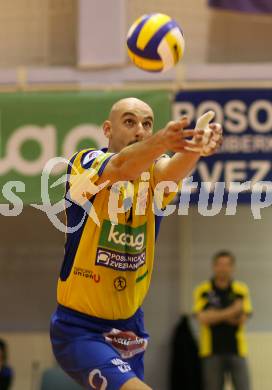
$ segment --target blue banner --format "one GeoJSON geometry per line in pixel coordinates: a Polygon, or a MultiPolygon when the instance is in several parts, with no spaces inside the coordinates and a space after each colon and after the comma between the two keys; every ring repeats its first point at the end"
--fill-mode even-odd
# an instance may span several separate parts
{"type": "MultiPolygon", "coordinates": [[[[224,140],[221,150],[213,156],[201,159],[193,175],[193,180],[198,186],[191,194],[191,202],[199,202],[199,193],[204,182],[217,184],[218,195],[223,188],[225,202],[229,197],[229,193],[239,190],[238,202],[252,202],[252,188],[255,192],[259,187],[264,191],[264,185],[270,187],[272,180],[272,89],[221,89],[214,90],[184,91],[177,93],[173,107],[173,115],[175,119],[183,115],[187,115],[193,126],[197,118],[209,110],[213,110],[216,115],[214,121],[221,123],[224,129],[224,140]]],[[[212,193],[216,187],[211,185],[212,193]]],[[[207,190],[210,185],[206,184],[207,190]]]]}
{"type": "Polygon", "coordinates": [[[260,13],[272,13],[272,1],[270,0],[209,0],[209,4],[210,6],[222,9],[230,10],[234,10],[243,12],[260,13]]]}

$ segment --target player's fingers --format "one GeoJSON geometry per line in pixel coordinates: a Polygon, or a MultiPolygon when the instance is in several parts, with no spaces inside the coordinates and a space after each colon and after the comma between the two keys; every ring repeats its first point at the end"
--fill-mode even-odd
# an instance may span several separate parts
{"type": "Polygon", "coordinates": [[[182,138],[189,138],[195,136],[196,133],[195,130],[189,129],[187,130],[183,130],[181,134],[182,136],[182,138]]]}
{"type": "Polygon", "coordinates": [[[211,144],[211,146],[214,150],[215,151],[219,149],[222,145],[223,141],[223,139],[221,139],[215,142],[215,147],[214,144],[211,144]]]}
{"type": "Polygon", "coordinates": [[[170,130],[178,131],[182,129],[183,129],[188,126],[189,122],[187,117],[182,117],[181,119],[176,121],[172,121],[168,122],[167,127],[170,128],[172,129],[170,130]]]}
{"type": "Polygon", "coordinates": [[[184,151],[185,146],[186,147],[189,147],[190,145],[190,141],[188,141],[185,139],[180,139],[178,140],[174,143],[173,144],[170,150],[173,152],[180,152],[184,151]]]}
{"type": "Polygon", "coordinates": [[[194,129],[195,135],[204,135],[205,131],[202,129],[194,129]]]}
{"type": "Polygon", "coordinates": [[[222,126],[220,123],[212,122],[214,123],[210,123],[209,126],[209,127],[213,129],[218,130],[221,132],[223,131],[222,126]]]}
{"type": "Polygon", "coordinates": [[[188,152],[201,153],[202,149],[203,148],[198,146],[194,145],[196,146],[186,146],[184,147],[184,151],[188,152]]]}
{"type": "Polygon", "coordinates": [[[197,135],[195,135],[193,139],[193,143],[194,142],[199,145],[201,143],[203,143],[203,135],[199,134],[197,135]]]}
{"type": "Polygon", "coordinates": [[[216,144],[220,144],[218,143],[222,144],[223,140],[223,136],[219,134],[215,133],[216,134],[212,134],[211,139],[211,141],[216,142],[216,144]]]}
{"type": "Polygon", "coordinates": [[[181,124],[177,121],[171,121],[170,123],[169,121],[166,127],[166,130],[174,132],[179,132],[182,128],[181,124]]]}
{"type": "Polygon", "coordinates": [[[216,147],[218,142],[219,142],[219,140],[217,141],[212,138],[211,139],[208,144],[209,147],[211,148],[215,148],[216,147]]]}
{"type": "Polygon", "coordinates": [[[200,140],[200,142],[195,142],[195,138],[193,141],[187,141],[185,146],[185,150],[190,151],[197,152],[201,152],[203,148],[203,144],[200,140]]]}
{"type": "Polygon", "coordinates": [[[190,123],[188,117],[186,116],[182,116],[179,120],[179,121],[182,125],[183,128],[188,127],[190,123]]]}
{"type": "Polygon", "coordinates": [[[217,143],[223,139],[223,134],[222,127],[218,124],[212,124],[211,126],[210,124],[211,131],[212,129],[211,136],[211,140],[216,142],[217,143]]]}
{"type": "Polygon", "coordinates": [[[209,125],[210,129],[214,131],[213,132],[217,133],[222,135],[223,134],[223,130],[221,125],[217,123],[213,123],[209,125]]]}

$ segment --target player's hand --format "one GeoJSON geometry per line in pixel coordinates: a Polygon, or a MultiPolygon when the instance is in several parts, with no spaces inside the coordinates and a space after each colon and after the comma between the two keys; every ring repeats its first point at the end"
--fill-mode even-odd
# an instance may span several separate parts
{"type": "Polygon", "coordinates": [[[212,111],[208,111],[199,118],[196,123],[196,130],[200,129],[204,130],[204,134],[202,139],[198,139],[197,134],[193,137],[192,144],[191,146],[184,148],[188,151],[199,153],[203,156],[209,156],[215,153],[219,148],[222,144],[223,140],[223,136],[222,125],[215,123],[208,123],[213,119],[216,114],[212,111]]]}
{"type": "Polygon", "coordinates": [[[196,132],[190,145],[185,147],[185,150],[193,152],[200,153],[202,157],[207,157],[212,155],[216,153],[221,146],[223,142],[223,133],[222,126],[217,123],[213,123],[208,126],[210,131],[208,135],[204,133],[205,135],[201,137],[200,135],[200,130],[196,129],[195,132],[196,132]]]}
{"type": "MultiPolygon", "coordinates": [[[[198,131],[190,129],[184,130],[189,124],[188,117],[184,117],[179,120],[169,122],[166,126],[161,132],[162,142],[164,143],[165,149],[174,152],[183,152],[192,145],[192,142],[187,139],[195,136],[199,137],[202,139],[204,132],[201,130],[198,131]]],[[[200,139],[198,138],[198,143],[200,139]]]]}
{"type": "Polygon", "coordinates": [[[201,153],[201,156],[207,157],[208,156],[215,154],[221,146],[223,142],[223,130],[221,125],[217,123],[213,123],[209,125],[211,132],[209,140],[207,144],[201,153]]]}

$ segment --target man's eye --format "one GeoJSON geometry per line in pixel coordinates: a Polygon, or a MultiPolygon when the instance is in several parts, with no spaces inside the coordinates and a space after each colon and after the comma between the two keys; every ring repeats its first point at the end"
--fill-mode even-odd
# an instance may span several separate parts
{"type": "Polygon", "coordinates": [[[143,127],[146,129],[151,129],[152,127],[152,123],[148,121],[143,123],[143,127]]]}
{"type": "Polygon", "coordinates": [[[129,126],[133,126],[135,123],[136,122],[132,119],[126,119],[125,122],[125,124],[129,126]]]}

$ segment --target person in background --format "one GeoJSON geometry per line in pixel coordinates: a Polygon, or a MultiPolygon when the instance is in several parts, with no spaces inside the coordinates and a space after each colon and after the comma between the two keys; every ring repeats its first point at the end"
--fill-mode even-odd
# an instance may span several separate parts
{"type": "Polygon", "coordinates": [[[3,390],[9,390],[11,387],[12,382],[13,378],[13,373],[12,369],[8,366],[7,361],[7,346],[4,340],[0,339],[0,389],[3,390]]]}
{"type": "Polygon", "coordinates": [[[250,299],[248,287],[243,283],[233,279],[235,264],[235,257],[230,251],[222,251],[215,254],[213,258],[213,273],[212,278],[208,281],[203,282],[197,286],[194,292],[194,313],[200,325],[200,354],[202,363],[202,367],[204,386],[204,390],[223,390],[224,383],[227,373],[230,377],[235,390],[250,390],[249,372],[246,358],[247,352],[247,346],[245,336],[244,326],[252,311],[252,307],[250,299]]]}

